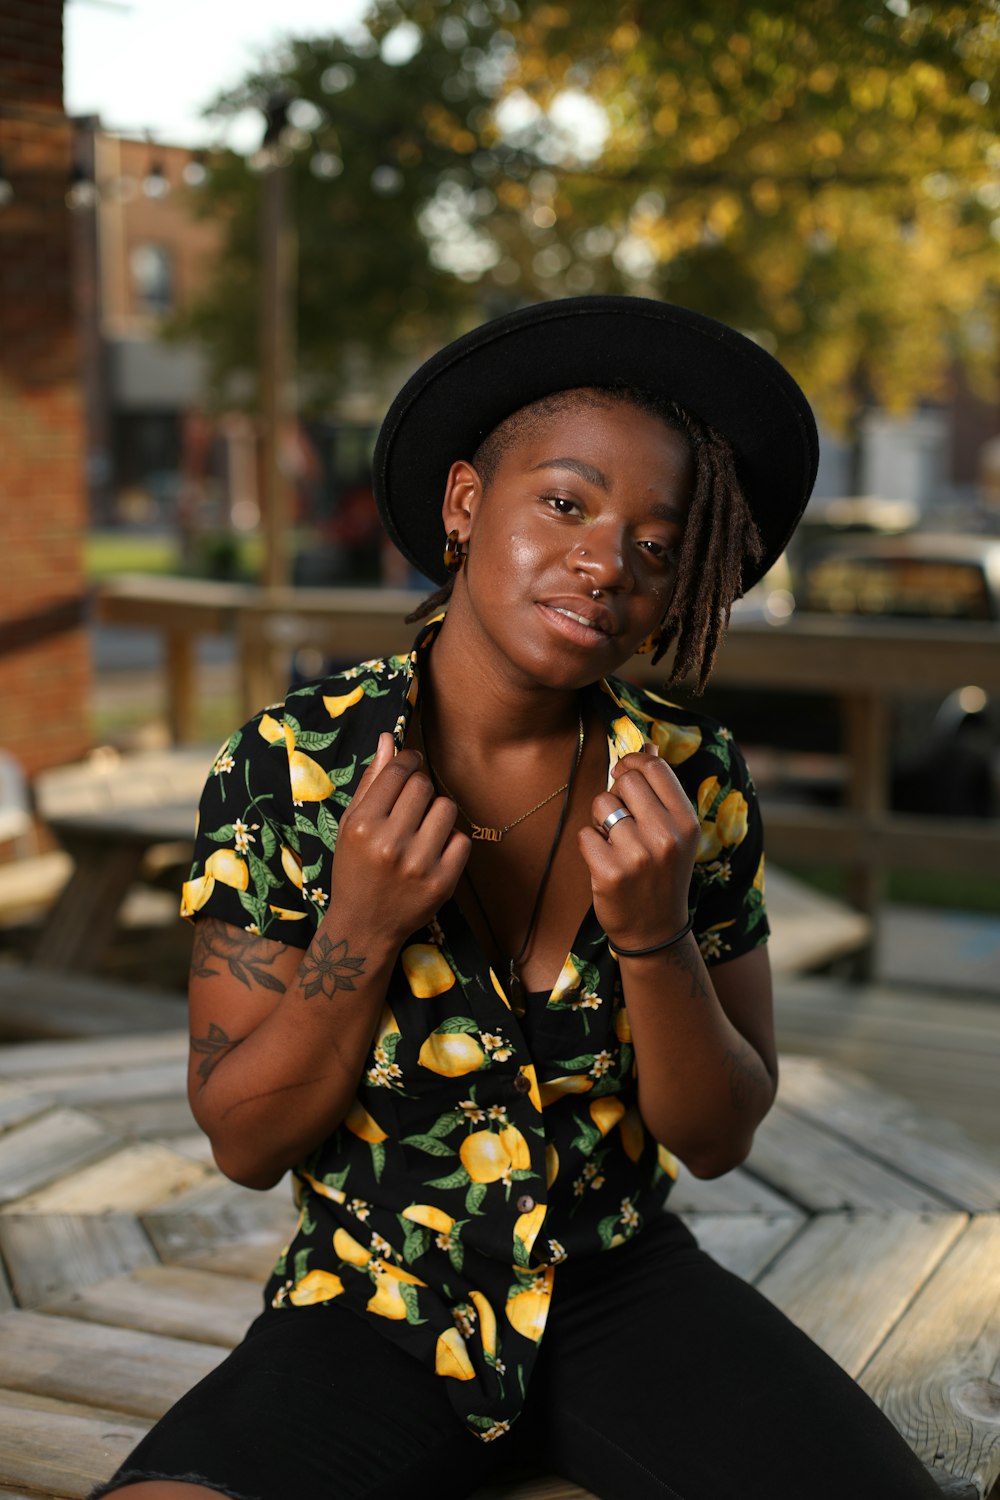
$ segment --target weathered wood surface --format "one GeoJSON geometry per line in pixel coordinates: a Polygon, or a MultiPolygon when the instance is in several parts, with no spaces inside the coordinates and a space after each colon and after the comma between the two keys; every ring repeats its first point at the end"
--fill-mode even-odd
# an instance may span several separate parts
{"type": "MultiPolygon", "coordinates": [[[[0,1293],[0,1498],[74,1500],[112,1471],[159,1412],[223,1357],[259,1310],[262,1281],[296,1221],[287,1182],[264,1194],[244,1190],[220,1177],[184,1106],[184,1038],[169,1034],[22,1045],[0,1050],[0,1293]]],[[[1000,1169],[948,1126],[940,1127],[860,1079],[816,1061],[785,1056],[781,1097],[746,1166],[723,1179],[703,1183],[682,1171],[671,1205],[684,1213],[705,1248],[781,1306],[877,1398],[954,1499],[985,1496],[1000,1474],[1000,1169]]],[[[552,1477],[482,1491],[479,1500],[588,1500],[577,1487],[552,1477]]]]}

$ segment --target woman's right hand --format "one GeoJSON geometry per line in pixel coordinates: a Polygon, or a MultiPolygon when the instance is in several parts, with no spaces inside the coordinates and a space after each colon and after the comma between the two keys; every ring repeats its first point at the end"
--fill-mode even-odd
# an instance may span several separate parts
{"type": "Polygon", "coordinates": [[[329,915],[342,928],[347,913],[356,914],[370,934],[381,938],[395,952],[408,935],[428,923],[443,903],[453,894],[469,856],[472,841],[455,827],[458,809],[450,798],[436,795],[430,777],[422,770],[423,756],[411,749],[395,754],[392,734],[382,733],[374,756],[340,821],[332,870],[329,915]]]}

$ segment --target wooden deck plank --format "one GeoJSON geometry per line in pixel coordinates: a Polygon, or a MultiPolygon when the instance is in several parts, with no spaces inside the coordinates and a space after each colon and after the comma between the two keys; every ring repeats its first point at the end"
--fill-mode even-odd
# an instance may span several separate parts
{"type": "Polygon", "coordinates": [[[141,1213],[170,1200],[207,1179],[211,1175],[208,1169],[156,1142],[148,1141],[129,1145],[36,1192],[23,1197],[0,1211],[0,1218],[7,1214],[75,1214],[141,1213]]]}
{"type": "Polygon", "coordinates": [[[104,1407],[134,1416],[156,1418],[220,1362],[225,1352],[217,1346],[121,1328],[102,1327],[99,1360],[94,1357],[95,1344],[93,1327],[73,1319],[17,1310],[0,1317],[0,1384],[76,1403],[89,1399],[104,1407]]]}
{"type": "Polygon", "coordinates": [[[281,1184],[265,1193],[258,1193],[218,1178],[202,1188],[195,1188],[168,1207],[155,1210],[143,1216],[143,1224],[162,1260],[169,1262],[182,1259],[191,1264],[191,1258],[226,1242],[258,1243],[280,1237],[282,1243],[292,1235],[297,1216],[287,1184],[281,1184]]]}
{"type": "Polygon", "coordinates": [[[0,1034],[4,1039],[67,1038],[100,1035],[122,1031],[159,1032],[185,1023],[184,997],[150,990],[140,984],[49,972],[35,965],[4,965],[0,967],[0,1034]]]}
{"type": "Polygon", "coordinates": [[[0,1048],[0,1079],[32,1081],[37,1074],[51,1075],[93,1072],[99,1073],[176,1059],[186,1063],[188,1048],[187,1036],[183,1027],[157,1033],[61,1041],[26,1042],[0,1048]]]}
{"type": "Polygon", "coordinates": [[[775,1191],[764,1181],[741,1168],[737,1168],[721,1177],[713,1179],[698,1179],[682,1166],[668,1200],[668,1206],[677,1213],[750,1213],[779,1214],[797,1211],[797,1206],[787,1196],[775,1191]]]}
{"type": "Polygon", "coordinates": [[[764,1270],[781,1254],[800,1231],[806,1220],[803,1214],[789,1213],[766,1215],[700,1214],[684,1214],[685,1221],[703,1249],[723,1266],[746,1281],[755,1282],[764,1270]]]}
{"type": "Polygon", "coordinates": [[[119,1415],[110,1420],[104,1413],[85,1414],[70,1406],[53,1401],[40,1402],[11,1389],[0,1389],[0,1483],[28,1490],[36,1500],[41,1496],[49,1500],[83,1500],[95,1483],[110,1476],[144,1434],[150,1424],[119,1415]]]}
{"type": "Polygon", "coordinates": [[[179,1266],[150,1265],[46,1302],[39,1310],[98,1324],[128,1328],[232,1348],[242,1337],[250,1323],[262,1310],[261,1281],[179,1266]]]}
{"type": "Polygon", "coordinates": [[[154,1249],[138,1221],[130,1215],[0,1215],[0,1248],[8,1268],[18,1305],[28,1308],[74,1289],[88,1286],[156,1262],[154,1249]]]}
{"type": "Polygon", "coordinates": [[[0,1083],[0,1131],[4,1131],[37,1116],[51,1106],[53,1102],[51,1096],[41,1093],[32,1087],[16,1083],[0,1083]]]}
{"type": "Polygon", "coordinates": [[[1000,1256],[1000,1215],[982,1215],[973,1219],[860,1374],[860,1384],[876,1399],[923,1460],[973,1481],[985,1496],[1000,1475],[1000,1256]]]}
{"type": "MultiPolygon", "coordinates": [[[[169,1140],[172,1149],[179,1150],[177,1138],[181,1136],[191,1138],[193,1117],[185,1094],[180,1092],[175,1095],[107,1103],[96,1102],[88,1107],[90,1112],[112,1127],[131,1137],[154,1140],[169,1140]]],[[[202,1159],[212,1163],[211,1149],[206,1140],[202,1159]]]]}
{"type": "Polygon", "coordinates": [[[860,1076],[843,1069],[832,1070],[814,1058],[787,1058],[783,1064],[779,1097],[784,1108],[854,1141],[867,1153],[889,1163],[969,1212],[994,1210],[1000,1207],[1000,1165],[975,1149],[958,1129],[947,1122],[933,1122],[904,1101],[888,1095],[860,1076]]]}
{"type": "Polygon", "coordinates": [[[890,1214],[817,1215],[757,1283],[759,1289],[854,1377],[897,1322],[904,1310],[965,1228],[968,1219],[962,1214],[928,1216],[898,1212],[890,1214]]]}
{"type": "Polygon", "coordinates": [[[845,1209],[884,1211],[888,1209],[938,1213],[953,1210],[955,1205],[929,1188],[924,1188],[877,1161],[862,1155],[851,1143],[776,1104],[759,1127],[747,1166],[771,1187],[812,1212],[845,1209]]]}
{"type": "Polygon", "coordinates": [[[279,1232],[257,1232],[253,1237],[232,1241],[222,1242],[177,1256],[173,1264],[249,1279],[261,1290],[289,1237],[290,1228],[279,1232]]]}
{"type": "Polygon", "coordinates": [[[184,1099],[186,1080],[185,1066],[177,1060],[169,1059],[164,1061],[99,1072],[38,1074],[33,1081],[38,1089],[51,1095],[54,1100],[68,1107],[95,1108],[122,1103],[140,1102],[143,1106],[158,1099],[184,1099]]]}
{"type": "Polygon", "coordinates": [[[11,1202],[110,1152],[119,1144],[120,1136],[103,1122],[79,1111],[58,1107],[11,1130],[0,1136],[0,1204],[11,1202]]]}

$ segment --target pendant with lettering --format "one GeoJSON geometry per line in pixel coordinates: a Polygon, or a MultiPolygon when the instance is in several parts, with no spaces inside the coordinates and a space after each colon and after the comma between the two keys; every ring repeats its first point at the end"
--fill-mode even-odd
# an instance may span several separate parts
{"type": "Polygon", "coordinates": [[[497,828],[476,824],[470,820],[472,830],[471,837],[473,841],[479,841],[498,842],[502,841],[504,830],[497,828]]]}

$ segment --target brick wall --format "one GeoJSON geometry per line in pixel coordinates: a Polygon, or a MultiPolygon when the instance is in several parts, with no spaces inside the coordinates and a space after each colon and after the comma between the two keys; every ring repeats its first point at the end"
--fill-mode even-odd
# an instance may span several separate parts
{"type": "Polygon", "coordinates": [[[71,129],[62,107],[62,0],[0,0],[0,156],[15,196],[0,212],[0,744],[20,757],[29,773],[79,757],[88,747],[89,651],[81,621],[84,592],[82,547],[85,523],[82,411],[78,350],[71,282],[71,219],[64,200],[72,162],[71,129]]]}

